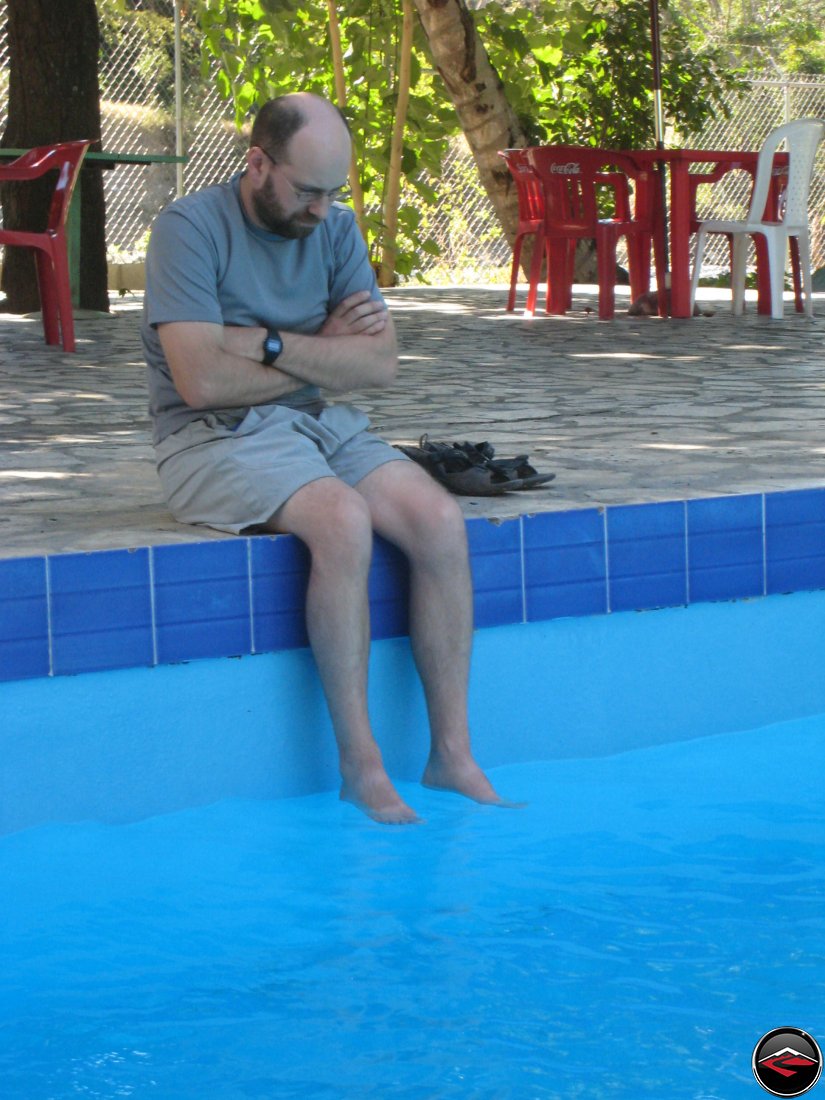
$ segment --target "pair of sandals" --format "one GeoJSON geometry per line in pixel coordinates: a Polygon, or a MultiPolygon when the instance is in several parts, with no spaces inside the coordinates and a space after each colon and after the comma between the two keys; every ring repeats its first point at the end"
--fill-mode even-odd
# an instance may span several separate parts
{"type": "Polygon", "coordinates": [[[418,447],[398,445],[398,449],[425,469],[452,493],[469,496],[493,496],[511,491],[533,489],[545,484],[555,478],[555,474],[540,474],[529,464],[527,454],[505,459],[495,457],[494,448],[487,442],[473,444],[466,441],[462,443],[433,443],[426,434],[421,436],[418,447]]]}

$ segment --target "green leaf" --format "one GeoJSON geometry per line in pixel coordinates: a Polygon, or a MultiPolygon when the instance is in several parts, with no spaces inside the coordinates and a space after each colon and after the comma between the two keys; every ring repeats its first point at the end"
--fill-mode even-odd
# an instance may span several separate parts
{"type": "Polygon", "coordinates": [[[225,99],[230,99],[232,92],[231,84],[227,75],[223,69],[219,69],[216,74],[216,83],[219,94],[225,99]]]}

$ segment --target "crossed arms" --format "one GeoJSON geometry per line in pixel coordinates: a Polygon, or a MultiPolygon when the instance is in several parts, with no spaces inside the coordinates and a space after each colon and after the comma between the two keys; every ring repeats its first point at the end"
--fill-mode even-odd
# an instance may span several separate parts
{"type": "Polygon", "coordinates": [[[196,409],[239,407],[269,403],[310,383],[340,393],[355,389],[388,386],[397,374],[397,346],[393,322],[382,302],[373,300],[368,291],[359,291],[342,300],[330,313],[320,330],[312,336],[280,330],[284,348],[274,368],[261,365],[262,346],[267,330],[259,327],[233,327],[201,322],[174,322],[158,325],[158,335],[177,390],[187,404],[196,409]]]}

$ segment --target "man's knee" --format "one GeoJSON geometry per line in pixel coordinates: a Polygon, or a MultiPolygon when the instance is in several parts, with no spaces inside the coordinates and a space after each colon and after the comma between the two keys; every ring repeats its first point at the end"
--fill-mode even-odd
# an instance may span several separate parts
{"type": "Polygon", "coordinates": [[[276,517],[281,529],[294,534],[306,544],[316,565],[338,563],[339,568],[363,568],[370,560],[372,541],[372,527],[369,509],[360,495],[336,478],[324,478],[311,483],[297,491],[276,517]]]}
{"type": "Polygon", "coordinates": [[[321,541],[329,543],[334,546],[345,543],[353,547],[370,547],[372,542],[372,525],[370,511],[362,497],[356,492],[341,482],[337,482],[338,491],[330,496],[324,504],[323,511],[319,516],[319,532],[321,541]]]}
{"type": "Polygon", "coordinates": [[[413,526],[417,539],[427,556],[432,557],[455,555],[466,558],[467,549],[466,522],[458,501],[435,483],[428,490],[420,495],[413,503],[415,514],[413,526]]]}

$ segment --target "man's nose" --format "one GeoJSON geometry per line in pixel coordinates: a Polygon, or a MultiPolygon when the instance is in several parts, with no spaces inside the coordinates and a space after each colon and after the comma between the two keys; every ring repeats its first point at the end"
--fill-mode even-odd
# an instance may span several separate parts
{"type": "Polygon", "coordinates": [[[313,198],[306,208],[320,219],[324,219],[327,215],[333,201],[328,194],[321,194],[313,198]]]}

